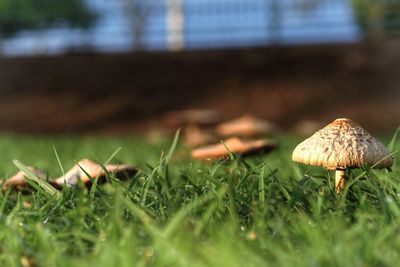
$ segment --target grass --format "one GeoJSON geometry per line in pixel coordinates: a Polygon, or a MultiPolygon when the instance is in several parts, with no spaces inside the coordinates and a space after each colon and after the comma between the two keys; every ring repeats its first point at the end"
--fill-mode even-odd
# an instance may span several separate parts
{"type": "MultiPolygon", "coordinates": [[[[351,186],[343,195],[337,196],[333,189],[333,174],[321,168],[302,166],[291,161],[291,151],[300,139],[296,137],[280,137],[280,149],[268,155],[242,159],[238,155],[230,162],[203,163],[190,160],[184,147],[171,145],[171,140],[152,144],[140,138],[48,137],[1,136],[0,175],[7,177],[18,171],[12,160],[17,159],[23,163],[47,170],[50,177],[59,176],[78,160],[85,157],[105,162],[121,147],[110,161],[129,163],[139,166],[140,171],[132,180],[123,182],[109,176],[110,183],[89,188],[65,188],[57,197],[40,188],[29,196],[7,191],[0,195],[0,266],[211,266],[395,266],[400,260],[400,170],[397,160],[392,172],[367,169],[353,170],[351,186]]],[[[399,148],[398,142],[392,142],[391,149],[399,148]]]]}

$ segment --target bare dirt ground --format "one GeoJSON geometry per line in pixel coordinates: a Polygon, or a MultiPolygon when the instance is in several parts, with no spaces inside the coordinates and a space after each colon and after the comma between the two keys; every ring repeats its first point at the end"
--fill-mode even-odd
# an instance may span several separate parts
{"type": "Polygon", "coordinates": [[[227,119],[246,113],[252,113],[260,117],[274,121],[286,129],[290,129],[297,121],[313,119],[328,122],[337,117],[349,117],[372,130],[392,130],[400,124],[400,42],[393,40],[378,44],[367,44],[327,46],[316,46],[175,53],[152,53],[102,55],[92,54],[72,54],[59,57],[7,58],[0,59],[0,132],[52,133],[110,133],[127,134],[144,131],[153,126],[161,126],[165,112],[189,108],[215,108],[227,119]]]}

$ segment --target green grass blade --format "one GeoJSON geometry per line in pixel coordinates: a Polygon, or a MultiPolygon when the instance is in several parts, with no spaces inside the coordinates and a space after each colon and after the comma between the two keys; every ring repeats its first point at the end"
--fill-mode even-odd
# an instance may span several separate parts
{"type": "Polygon", "coordinates": [[[104,163],[104,165],[105,165],[109,164],[120,151],[121,151],[122,147],[118,147],[113,153],[104,163]]]}
{"type": "Polygon", "coordinates": [[[176,149],[179,142],[180,136],[180,130],[179,128],[175,134],[172,144],[165,158],[166,159],[166,163],[170,163],[169,162],[176,149]]]}
{"type": "Polygon", "coordinates": [[[33,181],[39,185],[45,192],[51,196],[55,196],[59,197],[61,196],[60,192],[46,181],[40,178],[24,164],[17,160],[13,160],[14,165],[25,174],[27,178],[33,181]]]}
{"type": "MultiPolygon", "coordinates": [[[[198,207],[203,205],[216,197],[214,193],[212,192],[210,193],[209,193],[199,197],[189,204],[188,204],[183,207],[172,217],[167,225],[164,229],[163,236],[166,238],[172,235],[181,225],[183,221],[189,214],[191,212],[198,207]]],[[[218,194],[220,196],[226,192],[226,188],[222,188],[218,194]]],[[[218,196],[217,199],[219,198],[218,196]]]]}
{"type": "Polygon", "coordinates": [[[53,150],[55,154],[58,164],[62,172],[63,177],[65,177],[65,172],[63,166],[62,167],[61,161],[58,154],[56,149],[54,145],[53,146],[53,150]]]}
{"type": "Polygon", "coordinates": [[[160,234],[160,232],[158,228],[152,218],[145,211],[128,199],[124,198],[123,201],[124,206],[128,209],[130,213],[139,219],[147,230],[153,237],[161,235],[160,234]]]}
{"type": "Polygon", "coordinates": [[[397,149],[392,152],[388,155],[377,162],[372,166],[371,167],[372,170],[374,168],[381,163],[383,161],[388,158],[393,156],[400,151],[400,147],[399,149],[397,149]]]}
{"type": "Polygon", "coordinates": [[[228,153],[229,160],[232,161],[235,159],[235,155],[229,148],[225,143],[226,142],[222,141],[221,142],[224,146],[226,149],[228,153]]]}
{"type": "Polygon", "coordinates": [[[209,205],[209,207],[205,210],[204,214],[195,228],[194,232],[194,236],[198,237],[206,226],[213,214],[216,210],[218,207],[218,202],[213,202],[213,203],[209,205]]]}
{"type": "Polygon", "coordinates": [[[12,189],[12,187],[9,187],[5,193],[2,197],[0,204],[0,214],[3,214],[4,213],[5,207],[7,203],[10,193],[12,189]]]}
{"type": "Polygon", "coordinates": [[[389,144],[388,145],[388,150],[391,152],[393,152],[395,148],[395,146],[398,136],[400,132],[400,127],[398,127],[395,132],[395,133],[392,138],[389,144]]]}
{"type": "Polygon", "coordinates": [[[259,195],[260,209],[263,210],[265,206],[265,198],[266,200],[265,193],[265,185],[264,181],[265,173],[265,166],[263,166],[260,172],[259,177],[259,183],[258,187],[259,195]]]}

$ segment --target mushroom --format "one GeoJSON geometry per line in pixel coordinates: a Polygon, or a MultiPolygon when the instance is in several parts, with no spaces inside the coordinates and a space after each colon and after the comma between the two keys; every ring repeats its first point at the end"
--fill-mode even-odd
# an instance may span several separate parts
{"type": "Polygon", "coordinates": [[[219,135],[224,136],[237,136],[248,137],[259,136],[272,133],[276,131],[276,126],[270,122],[263,120],[257,118],[252,115],[247,114],[240,117],[220,124],[216,127],[216,131],[219,135]]]}
{"type": "MultiPolygon", "coordinates": [[[[17,190],[22,191],[28,185],[26,182],[25,178],[26,174],[24,172],[20,171],[16,173],[16,174],[5,181],[0,181],[0,184],[2,184],[2,190],[5,191],[11,186],[12,186],[17,190]]],[[[28,169],[31,171],[41,179],[46,180],[46,174],[40,170],[32,166],[28,166],[28,169]]]]}
{"type": "MultiPolygon", "coordinates": [[[[70,170],[62,176],[54,180],[47,180],[50,184],[58,189],[64,185],[71,186],[78,184],[79,179],[85,184],[90,184],[91,180],[97,178],[103,182],[107,174],[107,173],[114,174],[117,178],[122,179],[130,177],[136,174],[137,170],[135,167],[128,165],[118,165],[108,164],[104,166],[105,170],[104,171],[103,166],[96,162],[86,159],[82,159],[70,170]]],[[[4,182],[0,181],[1,190],[6,191],[12,185],[17,191],[24,191],[25,189],[29,189],[29,184],[26,180],[26,173],[20,171],[4,182]]],[[[30,166],[28,167],[39,179],[46,180],[47,176],[39,169],[30,166]]]]}
{"type": "Polygon", "coordinates": [[[294,150],[292,156],[293,161],[309,165],[322,166],[329,170],[335,170],[335,189],[337,193],[341,192],[345,186],[347,176],[345,172],[351,168],[355,168],[367,165],[377,168],[388,168],[392,166],[393,162],[393,158],[383,144],[371,135],[359,125],[350,119],[341,118],[334,121],[298,145],[294,150]]]}
{"type": "Polygon", "coordinates": [[[243,141],[237,137],[233,137],[228,139],[222,143],[207,146],[199,148],[193,150],[191,154],[193,158],[198,159],[206,160],[207,159],[215,159],[224,158],[228,157],[230,151],[234,153],[239,153],[245,155],[249,155],[259,153],[265,153],[274,149],[278,146],[274,141],[266,140],[243,141]]]}
{"type": "Polygon", "coordinates": [[[92,161],[88,159],[83,159],[73,166],[74,167],[62,176],[54,180],[54,183],[61,187],[64,183],[65,185],[70,186],[78,184],[78,181],[81,180],[85,184],[89,184],[92,179],[98,179],[103,182],[107,174],[106,171],[109,173],[114,174],[121,179],[132,176],[137,173],[137,169],[132,166],[128,165],[117,165],[109,164],[105,165],[103,170],[103,166],[96,162],[92,161]]]}

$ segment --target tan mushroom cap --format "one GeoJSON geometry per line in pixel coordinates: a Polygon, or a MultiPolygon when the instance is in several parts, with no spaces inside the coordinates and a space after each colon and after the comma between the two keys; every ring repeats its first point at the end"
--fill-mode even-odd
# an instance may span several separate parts
{"type": "Polygon", "coordinates": [[[230,151],[234,153],[239,153],[244,155],[248,155],[265,152],[269,152],[277,147],[277,145],[274,141],[270,140],[262,140],[244,141],[236,137],[233,137],[226,140],[222,143],[214,144],[192,150],[191,156],[196,159],[206,160],[207,159],[216,159],[228,157],[230,151]]]}
{"type": "Polygon", "coordinates": [[[224,136],[237,136],[250,137],[268,134],[275,132],[276,128],[271,122],[259,119],[249,114],[247,114],[240,117],[220,124],[216,127],[216,131],[219,135],[224,136]]]}
{"type": "MultiPolygon", "coordinates": [[[[65,175],[53,180],[48,181],[50,184],[58,189],[64,185],[71,186],[78,184],[78,181],[81,180],[84,184],[88,184],[91,182],[91,178],[96,179],[104,180],[107,174],[106,171],[120,179],[128,178],[132,176],[137,173],[137,169],[130,165],[118,165],[108,164],[104,166],[105,170],[103,168],[99,163],[92,161],[88,159],[82,159],[69,171],[65,175]]],[[[6,191],[11,185],[17,190],[22,191],[30,187],[25,178],[25,173],[21,171],[19,172],[4,182],[0,180],[0,186],[2,185],[1,190],[6,191]]],[[[46,175],[40,170],[30,166],[29,169],[36,174],[39,179],[46,180],[46,175]]]]}
{"type": "MultiPolygon", "coordinates": [[[[5,182],[1,181],[0,183],[2,186],[2,190],[5,191],[11,186],[12,186],[18,190],[22,191],[24,187],[28,185],[25,179],[25,173],[21,171],[18,171],[15,175],[4,181],[5,182]]],[[[45,180],[46,179],[46,175],[40,170],[34,167],[30,166],[27,168],[31,171],[41,179],[45,180]]]]}
{"type": "MultiPolygon", "coordinates": [[[[64,184],[68,186],[79,184],[77,183],[80,179],[84,184],[90,183],[92,179],[96,179],[104,180],[106,176],[106,172],[100,164],[96,162],[92,161],[88,159],[81,159],[78,163],[74,165],[72,169],[70,170],[64,175],[54,180],[54,183],[60,186],[64,184]]],[[[118,165],[108,164],[103,167],[110,173],[124,178],[124,173],[130,176],[136,173],[137,169],[132,166],[128,165],[118,165]]]]}
{"type": "Polygon", "coordinates": [[[349,119],[341,118],[343,119],[337,119],[298,145],[293,152],[292,156],[292,160],[298,162],[309,165],[322,166],[330,170],[355,167],[359,167],[363,165],[367,165],[371,166],[376,164],[375,168],[387,168],[392,166],[393,162],[393,157],[389,155],[389,151],[380,142],[361,127],[361,126],[349,119]]]}

